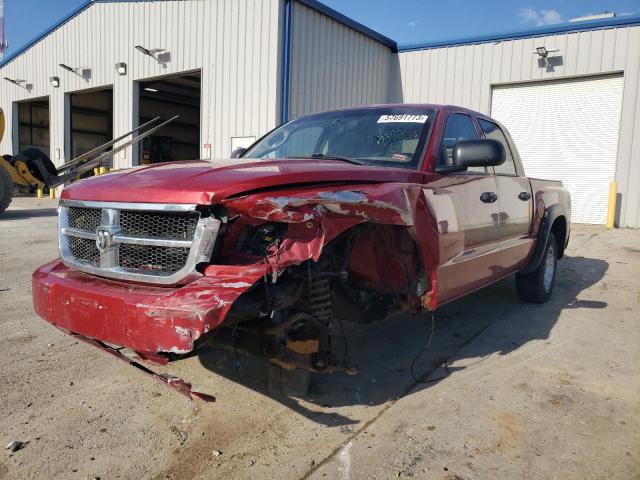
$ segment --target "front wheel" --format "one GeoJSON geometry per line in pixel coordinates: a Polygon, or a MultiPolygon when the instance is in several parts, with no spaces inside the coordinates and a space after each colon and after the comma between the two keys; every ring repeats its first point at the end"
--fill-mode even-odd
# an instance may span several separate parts
{"type": "Polygon", "coordinates": [[[553,233],[550,233],[548,238],[544,256],[540,264],[536,270],[528,274],[516,274],[516,287],[519,297],[524,301],[536,303],[544,303],[550,298],[555,284],[558,251],[556,239],[553,233]]]}

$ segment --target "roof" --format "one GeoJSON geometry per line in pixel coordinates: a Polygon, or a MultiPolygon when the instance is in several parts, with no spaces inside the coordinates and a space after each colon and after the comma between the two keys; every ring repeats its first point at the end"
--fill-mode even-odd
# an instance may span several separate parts
{"type": "Polygon", "coordinates": [[[390,38],[383,35],[378,32],[371,29],[325,5],[316,0],[297,0],[302,4],[319,12],[349,27],[386,45],[394,52],[397,50],[397,43],[390,38]]]}
{"type": "Polygon", "coordinates": [[[619,27],[636,25],[640,24],[640,15],[626,15],[624,16],[607,18],[588,21],[578,21],[546,26],[533,29],[507,32],[502,32],[471,37],[465,37],[457,39],[402,45],[397,48],[399,52],[454,46],[509,40],[531,37],[535,37],[560,33],[567,33],[580,31],[619,27]]]}
{"type": "MultiPolygon", "coordinates": [[[[393,51],[401,52],[496,41],[500,41],[539,36],[561,33],[636,25],[640,25],[640,15],[632,15],[593,20],[589,21],[572,22],[513,32],[504,32],[472,37],[467,37],[451,40],[436,41],[398,46],[394,40],[379,33],[336,11],[316,0],[295,0],[302,4],[319,12],[387,46],[393,51]]],[[[164,0],[87,0],[63,18],[48,28],[0,62],[0,68],[5,66],[47,36],[96,3],[120,3],[150,1],[166,1],[164,0]]]]}
{"type": "Polygon", "coordinates": [[[5,66],[34,45],[53,32],[61,27],[95,3],[119,3],[145,1],[162,1],[160,0],[87,0],[60,20],[55,23],[18,49],[12,54],[3,59],[0,63],[0,68],[5,66]]]}

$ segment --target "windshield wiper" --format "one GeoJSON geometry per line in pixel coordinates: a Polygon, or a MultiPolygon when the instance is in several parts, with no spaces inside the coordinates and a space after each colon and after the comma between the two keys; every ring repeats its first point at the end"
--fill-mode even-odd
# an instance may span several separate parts
{"type": "Polygon", "coordinates": [[[337,156],[333,155],[329,155],[321,153],[315,153],[310,156],[310,158],[319,159],[335,160],[342,161],[358,165],[363,165],[363,162],[350,158],[337,156]]]}

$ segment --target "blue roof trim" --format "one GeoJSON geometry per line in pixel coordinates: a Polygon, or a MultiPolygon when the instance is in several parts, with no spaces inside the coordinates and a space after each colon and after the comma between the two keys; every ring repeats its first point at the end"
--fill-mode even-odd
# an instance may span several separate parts
{"type": "Polygon", "coordinates": [[[0,68],[5,66],[34,45],[78,15],[95,3],[113,3],[130,2],[153,1],[161,1],[159,0],[87,0],[60,20],[52,25],[23,46],[17,49],[14,53],[3,59],[0,63],[0,68]]]}
{"type": "Polygon", "coordinates": [[[73,11],[38,35],[33,39],[18,49],[12,54],[7,57],[0,62],[0,68],[2,68],[41,40],[89,7],[94,3],[92,0],[87,0],[73,11]]]}
{"type": "Polygon", "coordinates": [[[392,39],[381,34],[363,25],[316,0],[296,0],[300,3],[329,17],[369,37],[382,43],[388,47],[394,52],[396,52],[398,47],[397,43],[392,39]]]}
{"type": "Polygon", "coordinates": [[[473,37],[468,37],[457,39],[402,45],[398,47],[398,52],[403,52],[417,50],[473,44],[495,41],[501,41],[563,33],[636,25],[640,24],[640,15],[629,15],[625,16],[587,21],[571,22],[515,32],[506,32],[490,34],[473,37]]]}

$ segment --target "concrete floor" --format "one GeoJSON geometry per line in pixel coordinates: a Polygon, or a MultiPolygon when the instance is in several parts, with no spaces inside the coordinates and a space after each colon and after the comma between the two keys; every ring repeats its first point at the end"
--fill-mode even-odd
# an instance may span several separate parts
{"type": "Polygon", "coordinates": [[[266,386],[266,363],[242,356],[240,370],[232,368],[234,356],[218,349],[168,365],[164,370],[192,381],[198,390],[217,395],[216,404],[193,402],[90,346],[75,341],[39,319],[32,311],[30,273],[39,265],[56,256],[56,201],[18,198],[0,219],[0,350],[4,356],[0,373],[0,442],[27,441],[26,447],[12,454],[7,449],[0,453],[0,478],[125,478],[148,479],[270,478],[356,479],[409,477],[431,479],[640,479],[640,231],[574,226],[568,256],[560,262],[558,282],[552,301],[542,306],[523,304],[516,298],[511,278],[442,309],[436,316],[433,343],[415,366],[419,376],[430,375],[428,383],[416,383],[408,370],[412,360],[424,346],[431,330],[431,316],[401,317],[368,327],[349,327],[351,360],[361,368],[358,376],[335,375],[314,377],[310,394],[303,399],[269,397],[266,386]],[[444,360],[449,367],[433,369],[444,360]]]}

